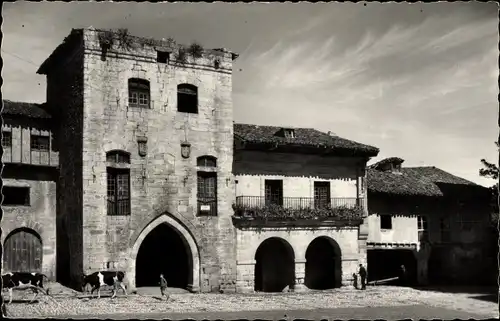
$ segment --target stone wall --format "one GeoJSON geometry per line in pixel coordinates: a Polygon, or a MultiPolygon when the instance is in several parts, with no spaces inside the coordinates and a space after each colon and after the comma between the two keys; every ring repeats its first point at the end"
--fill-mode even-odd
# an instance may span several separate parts
{"type": "Polygon", "coordinates": [[[366,260],[366,253],[360,253],[358,245],[358,227],[351,227],[337,228],[333,227],[319,227],[315,229],[307,228],[296,228],[290,229],[282,228],[270,229],[272,228],[254,229],[238,229],[236,234],[237,250],[237,292],[253,292],[254,288],[254,275],[256,260],[255,256],[260,244],[269,238],[274,237],[281,238],[289,244],[293,250],[295,263],[295,274],[296,284],[303,284],[305,274],[306,252],[309,245],[312,241],[319,237],[326,237],[337,243],[341,251],[342,266],[341,264],[342,282],[345,285],[349,284],[352,274],[357,272],[358,264],[366,260]]]}
{"type": "Polygon", "coordinates": [[[58,259],[57,266],[57,278],[60,283],[79,289],[83,267],[84,254],[82,241],[82,198],[84,192],[82,188],[82,162],[83,116],[83,45],[80,38],[80,43],[71,49],[69,53],[47,72],[47,104],[50,108],[54,123],[56,127],[54,132],[59,150],[59,178],[57,184],[57,255],[58,259]]]}
{"type": "MultiPolygon", "coordinates": [[[[321,181],[330,182],[331,197],[340,199],[333,201],[341,205],[342,201],[349,204],[356,202],[356,198],[363,198],[366,194],[366,186],[363,182],[365,175],[363,168],[366,164],[363,159],[351,157],[323,157],[315,155],[308,155],[236,150],[233,170],[237,181],[236,188],[236,196],[256,196],[263,197],[265,192],[264,183],[266,179],[278,179],[283,180],[283,197],[306,198],[314,199],[314,181],[321,181]]],[[[289,229],[283,228],[270,229],[265,227],[259,230],[248,228],[237,230],[237,236],[238,292],[251,292],[254,288],[255,255],[258,247],[266,238],[277,237],[281,238],[290,244],[295,254],[295,274],[296,284],[302,285],[304,280],[306,259],[305,255],[307,248],[312,241],[318,237],[325,236],[338,244],[341,250],[342,264],[342,284],[349,284],[353,272],[357,271],[358,263],[366,263],[366,248],[364,238],[358,227],[347,227],[343,228],[331,227],[305,228],[294,227],[289,229]]]]}
{"type": "Polygon", "coordinates": [[[179,221],[194,238],[200,257],[200,284],[192,284],[194,290],[209,291],[222,289],[228,291],[234,290],[235,270],[234,228],[231,221],[231,202],[234,196],[234,182],[232,171],[233,123],[231,61],[231,53],[220,53],[221,64],[219,69],[215,69],[212,63],[204,58],[181,65],[156,63],[156,52],[153,47],[135,47],[132,51],[113,47],[103,56],[98,39],[98,32],[90,29],[85,31],[85,71],[83,139],[83,171],[84,191],[82,207],[85,213],[83,238],[85,246],[85,271],[93,271],[111,266],[126,270],[131,287],[134,287],[135,259],[132,249],[143,239],[139,234],[160,215],[168,215],[179,221]],[[118,149],[130,153],[131,216],[111,217],[106,215],[106,152],[118,149]],[[215,217],[197,216],[197,175],[196,158],[205,155],[217,157],[217,179],[218,211],[215,217]],[[150,109],[130,107],[128,103],[128,78],[139,78],[149,81],[151,98],[150,109]],[[188,83],[198,87],[198,115],[177,112],[177,84],[188,83]],[[143,157],[138,154],[138,137],[147,138],[147,154],[143,157]],[[190,158],[181,157],[181,144],[185,140],[191,144],[190,158]]]}
{"type": "Polygon", "coordinates": [[[56,275],[56,183],[43,177],[38,180],[30,180],[19,178],[16,179],[3,177],[3,186],[26,187],[30,188],[30,206],[2,206],[3,211],[1,241],[3,245],[8,236],[17,229],[21,228],[25,228],[29,229],[41,238],[43,248],[42,265],[42,273],[46,274],[53,281],[56,275]]]}

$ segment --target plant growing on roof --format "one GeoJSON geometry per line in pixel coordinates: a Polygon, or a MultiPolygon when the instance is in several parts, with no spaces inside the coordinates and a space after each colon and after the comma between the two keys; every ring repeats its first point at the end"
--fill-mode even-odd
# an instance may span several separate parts
{"type": "Polygon", "coordinates": [[[146,38],[142,39],[142,41],[143,46],[144,45],[151,46],[155,46],[158,42],[158,41],[152,38],[146,38]]]}
{"type": "Polygon", "coordinates": [[[188,51],[191,56],[196,59],[199,58],[201,58],[203,55],[204,48],[198,43],[197,42],[193,42],[188,48],[188,51]]]}
{"type": "Polygon", "coordinates": [[[170,37],[165,41],[167,41],[167,45],[172,47],[176,45],[176,41],[171,37],[170,37]]]}
{"type": "Polygon", "coordinates": [[[133,49],[134,45],[133,37],[129,34],[128,29],[124,28],[119,28],[121,29],[118,29],[116,34],[119,44],[120,48],[127,50],[129,50],[133,49]]]}
{"type": "Polygon", "coordinates": [[[185,64],[187,61],[187,52],[185,48],[181,47],[180,47],[178,51],[174,54],[174,57],[177,62],[181,64],[185,64]]]}

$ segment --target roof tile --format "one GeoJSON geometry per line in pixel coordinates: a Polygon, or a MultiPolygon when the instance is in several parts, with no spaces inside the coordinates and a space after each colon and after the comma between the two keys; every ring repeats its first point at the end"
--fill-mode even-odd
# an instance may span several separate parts
{"type": "Polygon", "coordinates": [[[284,127],[272,126],[265,126],[245,124],[234,124],[234,134],[245,142],[258,143],[276,143],[279,145],[299,145],[311,147],[321,147],[348,150],[364,153],[371,156],[376,156],[380,152],[378,148],[353,141],[336,136],[333,136],[315,129],[309,128],[294,128],[295,134],[295,138],[286,138],[275,134],[284,127]]]}

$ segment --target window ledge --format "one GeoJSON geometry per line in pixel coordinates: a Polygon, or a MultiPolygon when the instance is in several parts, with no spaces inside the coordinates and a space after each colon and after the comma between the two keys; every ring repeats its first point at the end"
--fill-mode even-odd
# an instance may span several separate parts
{"type": "Polygon", "coordinates": [[[0,206],[5,207],[16,207],[14,208],[23,207],[28,208],[32,206],[30,205],[7,205],[3,204],[0,206]]]}

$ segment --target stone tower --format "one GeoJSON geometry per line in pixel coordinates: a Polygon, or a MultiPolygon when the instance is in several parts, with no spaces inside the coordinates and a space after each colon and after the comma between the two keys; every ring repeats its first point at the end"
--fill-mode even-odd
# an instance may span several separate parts
{"type": "Polygon", "coordinates": [[[126,30],[112,30],[75,29],[41,66],[38,73],[47,75],[47,107],[57,123],[57,135],[60,149],[57,214],[58,245],[58,273],[61,281],[78,287],[81,274],[101,270],[121,270],[126,272],[129,287],[135,288],[137,282],[148,286],[161,272],[180,286],[194,291],[235,290],[235,234],[231,219],[234,194],[234,181],[232,173],[233,143],[232,62],[238,55],[223,49],[207,50],[198,45],[179,46],[172,39],[159,41],[131,36],[126,30]]]}

